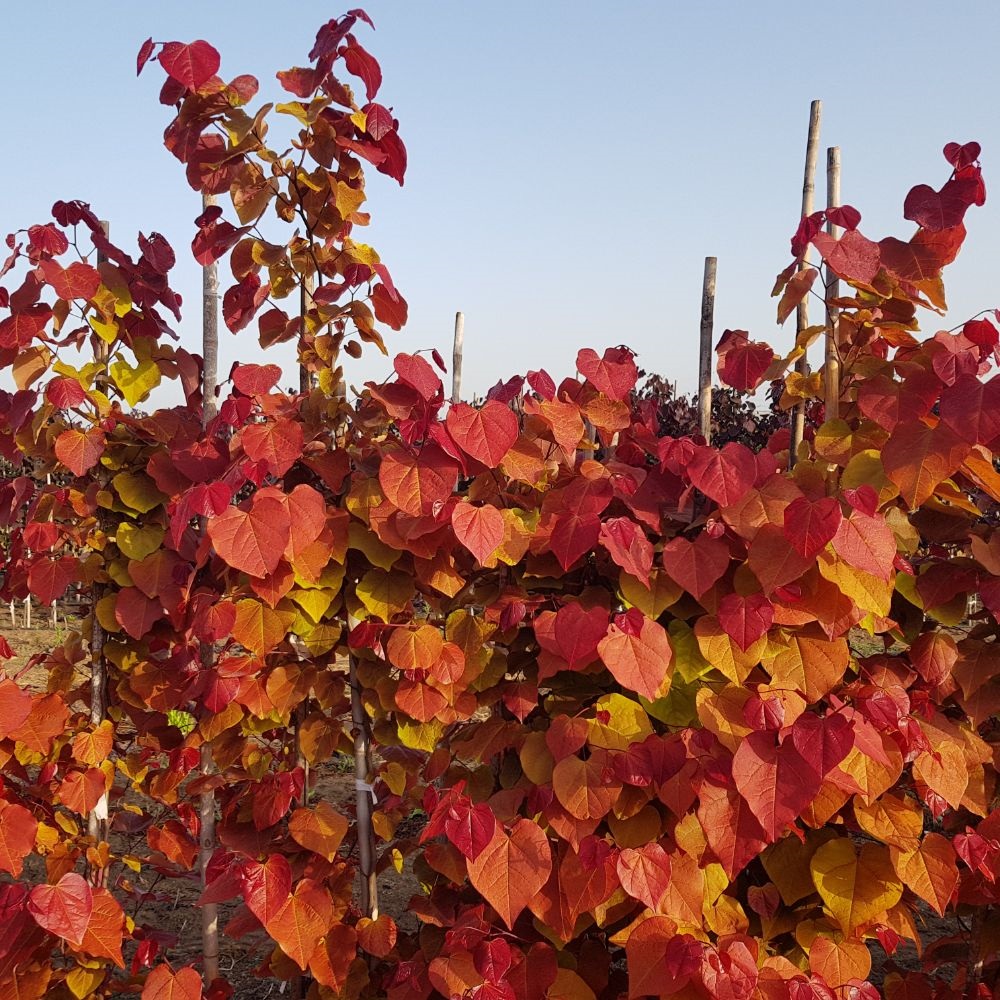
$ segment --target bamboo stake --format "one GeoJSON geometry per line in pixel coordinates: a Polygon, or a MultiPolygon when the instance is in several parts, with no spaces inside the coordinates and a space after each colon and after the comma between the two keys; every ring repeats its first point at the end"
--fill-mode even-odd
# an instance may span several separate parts
{"type": "MultiPolygon", "coordinates": [[[[202,268],[203,304],[203,330],[202,427],[206,429],[217,414],[218,357],[218,270],[216,261],[202,268]]],[[[199,796],[199,871],[202,887],[206,886],[208,866],[215,849],[216,835],[216,792],[212,789],[201,792],[199,796]]],[[[219,976],[218,906],[214,903],[206,903],[201,908],[203,974],[207,985],[219,976]]],[[[203,742],[200,749],[200,772],[203,779],[207,779],[214,769],[211,746],[203,742]]],[[[203,643],[199,649],[203,668],[213,665],[215,650],[211,644],[203,643]]],[[[217,203],[213,194],[203,194],[202,205],[204,210],[217,203]]],[[[201,518],[201,531],[205,531],[205,519],[201,518]]]]}
{"type": "MultiPolygon", "coordinates": [[[[309,710],[309,695],[295,708],[292,720],[293,735],[296,753],[296,765],[302,769],[303,783],[300,805],[306,806],[309,800],[310,766],[301,746],[301,729],[309,710]]],[[[300,285],[300,336],[304,338],[306,331],[306,315],[313,302],[313,295],[316,285],[316,275],[312,273],[303,276],[300,285]]],[[[315,386],[315,379],[306,365],[299,363],[299,383],[300,393],[309,394],[315,386]]],[[[347,383],[342,383],[345,390],[347,383]]],[[[296,988],[301,989],[301,982],[296,988]]]]}
{"type": "MultiPolygon", "coordinates": [[[[107,667],[104,655],[105,636],[103,628],[98,620],[96,608],[103,596],[104,587],[97,582],[92,589],[91,628],[91,689],[90,722],[95,729],[104,721],[106,714],[107,688],[107,667]]],[[[107,794],[103,793],[88,816],[88,833],[97,845],[107,840],[109,815],[107,794]]],[[[95,349],[95,359],[100,366],[95,381],[102,390],[107,390],[110,345],[101,338],[97,338],[95,349]]],[[[93,881],[95,885],[103,885],[106,880],[106,870],[97,869],[94,873],[93,881]]],[[[109,236],[110,222],[102,220],[100,224],[105,237],[109,236]]],[[[98,250],[97,259],[98,267],[107,261],[105,255],[98,250]]]]}
{"type": "Polygon", "coordinates": [[[699,408],[701,433],[708,444],[711,440],[712,378],[711,366],[716,286],[717,257],[705,257],[701,311],[699,377],[699,408]]]}
{"type": "MultiPolygon", "coordinates": [[[[304,337],[306,330],[306,315],[312,303],[316,280],[315,274],[304,275],[300,285],[300,312],[301,336],[304,337]]],[[[300,392],[306,394],[310,392],[314,386],[314,380],[306,365],[299,364],[299,373],[300,392]]]]}
{"type": "Polygon", "coordinates": [[[453,368],[451,401],[456,404],[461,400],[461,390],[464,338],[464,313],[458,310],[455,317],[453,349],[453,368]]]}
{"type": "MultiPolygon", "coordinates": [[[[829,302],[840,295],[839,279],[827,264],[825,271],[826,326],[825,343],[825,420],[839,419],[840,389],[840,363],[837,345],[837,329],[839,309],[829,302]]],[[[830,147],[827,151],[827,208],[840,207],[840,147],[830,147]]],[[[841,235],[840,228],[827,221],[826,232],[836,239],[841,235]]]]}
{"type": "MultiPolygon", "coordinates": [[[[356,658],[352,652],[349,659],[350,683],[355,765],[355,793],[361,886],[360,899],[362,913],[372,919],[376,919],[378,915],[378,896],[375,841],[372,817],[373,795],[371,780],[372,761],[369,723],[363,700],[360,682],[358,676],[356,658]]],[[[351,627],[356,623],[348,622],[351,627]]]]}
{"type": "MultiPolygon", "coordinates": [[[[811,104],[801,204],[801,218],[810,215],[813,211],[815,184],[815,174],[818,155],[821,109],[821,101],[815,99],[811,104]]],[[[798,447],[804,437],[805,417],[805,400],[797,405],[794,412],[789,459],[789,469],[794,468],[798,447]]],[[[804,297],[797,307],[796,342],[808,325],[808,297],[804,297]]],[[[808,375],[809,368],[807,356],[805,354],[796,362],[796,371],[804,376],[808,375]]],[[[808,266],[808,248],[797,270],[802,271],[808,266]]]]}

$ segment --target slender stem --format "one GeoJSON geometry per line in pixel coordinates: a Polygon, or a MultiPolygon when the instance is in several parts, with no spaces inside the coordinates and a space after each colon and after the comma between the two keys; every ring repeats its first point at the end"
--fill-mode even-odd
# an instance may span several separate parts
{"type": "MultiPolygon", "coordinates": [[[[216,391],[218,383],[218,276],[217,262],[203,267],[203,354],[202,425],[206,430],[217,413],[216,391]]],[[[198,864],[202,887],[206,886],[208,866],[216,846],[216,792],[212,789],[201,792],[199,796],[199,812],[200,828],[198,864]]],[[[206,903],[201,906],[203,975],[207,985],[219,977],[219,949],[218,906],[214,903],[206,903]]],[[[200,749],[200,773],[206,779],[214,770],[211,746],[203,742],[200,749]]],[[[201,643],[200,656],[203,669],[209,669],[214,665],[215,651],[210,643],[201,643]]],[[[215,204],[217,199],[212,195],[203,193],[203,210],[215,204]]],[[[205,531],[205,519],[201,518],[201,531],[205,531]]]]}
{"type": "MultiPolygon", "coordinates": [[[[837,344],[837,328],[839,309],[830,303],[831,299],[836,299],[840,294],[839,279],[827,264],[825,268],[826,328],[825,343],[825,420],[839,419],[840,389],[840,362],[837,344]]],[[[830,147],[827,151],[827,208],[840,207],[840,147],[830,147]]],[[[826,232],[833,237],[840,237],[840,228],[827,221],[826,232]]]]}
{"type": "Polygon", "coordinates": [[[716,287],[717,257],[705,257],[701,310],[699,376],[699,401],[700,431],[708,444],[711,440],[712,374],[711,365],[716,287]]]}
{"type": "Polygon", "coordinates": [[[372,797],[370,781],[372,764],[369,725],[357,672],[357,661],[352,653],[349,663],[354,746],[357,830],[361,879],[361,908],[364,914],[375,920],[378,915],[378,895],[374,830],[372,819],[372,797]]]}
{"type": "Polygon", "coordinates": [[[461,398],[461,391],[463,356],[464,340],[464,313],[458,310],[455,317],[453,349],[452,388],[451,401],[456,404],[461,398]]]}
{"type": "MultiPolygon", "coordinates": [[[[815,99],[811,104],[801,205],[801,216],[805,217],[813,213],[816,167],[818,155],[821,112],[821,101],[815,99]]],[[[802,400],[796,407],[793,417],[789,459],[789,468],[794,468],[798,447],[804,438],[806,401],[802,400]]],[[[808,298],[804,297],[797,307],[797,341],[808,325],[808,298]]],[[[803,376],[808,375],[809,369],[806,353],[796,363],[796,371],[803,376]]],[[[808,248],[799,264],[799,272],[808,266],[808,248]]]]}
{"type": "MultiPolygon", "coordinates": [[[[97,616],[97,607],[104,595],[104,586],[98,582],[92,586],[91,635],[91,688],[90,723],[96,729],[105,719],[107,712],[107,666],[104,654],[105,634],[97,616]]],[[[97,846],[108,839],[108,796],[104,792],[88,816],[88,833],[97,846]]],[[[107,390],[110,345],[98,336],[95,342],[95,359],[100,366],[96,376],[96,383],[103,391],[107,390]]],[[[105,869],[97,869],[93,874],[94,885],[105,885],[107,873],[105,869]]],[[[108,221],[101,221],[101,228],[107,238],[110,228],[108,221]]],[[[99,267],[107,261],[104,254],[98,251],[97,262],[99,267]]]]}

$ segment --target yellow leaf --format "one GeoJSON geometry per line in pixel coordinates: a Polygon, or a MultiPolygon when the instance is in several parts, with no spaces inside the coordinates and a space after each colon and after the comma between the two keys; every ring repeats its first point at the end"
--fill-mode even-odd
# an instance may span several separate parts
{"type": "Polygon", "coordinates": [[[356,592],[357,596],[369,613],[385,622],[389,622],[392,616],[402,611],[414,595],[415,591],[411,578],[401,573],[390,573],[377,569],[372,569],[367,572],[358,583],[356,592]]]}
{"type": "Polygon", "coordinates": [[[712,670],[712,665],[702,654],[693,631],[687,623],[675,618],[668,626],[670,644],[674,652],[675,673],[688,683],[699,680],[712,670]]]}
{"type": "Polygon", "coordinates": [[[321,589],[293,589],[287,596],[307,614],[313,623],[319,623],[337,596],[338,591],[333,591],[321,589]]]}
{"type": "Polygon", "coordinates": [[[95,612],[98,622],[105,631],[117,633],[122,630],[115,616],[116,594],[108,594],[100,599],[95,606],[95,612]]]}
{"type": "Polygon", "coordinates": [[[361,551],[373,566],[388,571],[401,556],[401,552],[386,545],[369,529],[358,521],[352,521],[349,526],[348,533],[348,540],[349,548],[361,551]]]}
{"type": "Polygon", "coordinates": [[[120,551],[129,559],[141,560],[152,554],[160,547],[165,533],[163,527],[152,525],[141,526],[128,522],[123,522],[117,528],[115,540],[120,551]]]}
{"type": "Polygon", "coordinates": [[[638,578],[624,572],[620,573],[619,588],[622,596],[629,605],[639,608],[648,617],[656,619],[682,596],[683,590],[663,569],[654,569],[650,572],[648,589],[638,578]]]}
{"type": "Polygon", "coordinates": [[[863,611],[882,617],[888,616],[893,590],[893,580],[883,581],[873,575],[847,565],[833,553],[825,549],[818,557],[818,567],[821,575],[835,585],[863,611]]]}
{"type": "Polygon", "coordinates": [[[65,982],[71,993],[80,1000],[93,994],[96,989],[105,979],[107,970],[102,966],[96,969],[76,965],[67,975],[65,982]]]}
{"type": "Polygon", "coordinates": [[[112,481],[119,498],[129,509],[145,514],[166,501],[167,497],[158,490],[150,477],[142,473],[133,473],[123,472],[115,476],[112,481]]]}
{"type": "Polygon", "coordinates": [[[923,827],[923,813],[916,801],[901,794],[886,793],[868,805],[856,797],[853,803],[855,817],[864,831],[882,842],[905,851],[914,850],[919,843],[923,827]]]}
{"type": "Polygon", "coordinates": [[[618,693],[603,695],[594,706],[595,713],[607,713],[609,717],[608,722],[602,722],[595,718],[588,721],[588,742],[591,746],[613,750],[627,750],[631,743],[642,741],[653,733],[648,716],[640,704],[618,693]]]}
{"type": "Polygon", "coordinates": [[[398,723],[398,733],[401,744],[412,749],[433,752],[439,745],[444,733],[444,725],[436,719],[426,723],[420,723],[400,716],[398,723]]]}
{"type": "Polygon", "coordinates": [[[740,649],[722,627],[716,618],[709,616],[703,616],[697,620],[694,631],[700,652],[703,657],[730,680],[739,685],[743,684],[749,675],[760,662],[767,644],[766,637],[759,638],[745,651],[740,649]]]}
{"type": "Polygon", "coordinates": [[[110,365],[110,376],[119,389],[129,406],[134,407],[149,396],[147,395],[161,383],[161,373],[157,363],[142,359],[134,369],[125,360],[117,360],[110,365]]]}
{"type": "Polygon", "coordinates": [[[839,837],[820,847],[812,857],[810,865],[813,881],[827,909],[834,916],[847,936],[853,935],[854,931],[875,919],[897,903],[902,896],[903,886],[892,864],[888,848],[882,845],[870,843],[863,844],[859,855],[847,837],[839,837]]]}
{"type": "Polygon", "coordinates": [[[291,628],[308,651],[315,656],[323,655],[333,649],[340,640],[342,633],[342,626],[330,623],[321,623],[310,627],[310,623],[303,617],[299,616],[291,628]]]}
{"type": "Polygon", "coordinates": [[[371,246],[346,239],[344,242],[344,253],[355,262],[366,264],[372,266],[380,262],[380,258],[377,252],[371,246]]]}
{"type": "Polygon", "coordinates": [[[364,190],[360,188],[356,188],[340,180],[334,181],[334,175],[330,174],[330,181],[335,201],[337,210],[342,219],[346,219],[360,208],[366,197],[364,190]]]}
{"type": "Polygon", "coordinates": [[[703,686],[698,689],[696,697],[697,714],[704,728],[715,734],[721,744],[734,753],[742,741],[753,729],[745,721],[744,708],[752,693],[744,687],[729,684],[717,692],[703,686]]]}
{"type": "Polygon", "coordinates": [[[113,320],[106,322],[102,321],[96,315],[92,314],[88,318],[89,324],[104,342],[109,344],[114,342],[118,335],[118,324],[113,320]]]}

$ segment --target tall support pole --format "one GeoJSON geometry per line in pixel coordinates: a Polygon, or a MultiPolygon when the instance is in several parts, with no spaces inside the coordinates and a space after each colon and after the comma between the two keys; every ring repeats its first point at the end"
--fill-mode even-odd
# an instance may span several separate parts
{"type": "Polygon", "coordinates": [[[458,310],[455,317],[453,348],[452,385],[451,401],[456,404],[461,398],[461,391],[463,356],[464,338],[464,313],[458,310]]]}
{"type": "MultiPolygon", "coordinates": [[[[356,657],[351,652],[349,662],[349,681],[350,685],[355,769],[355,796],[360,877],[360,909],[365,916],[376,920],[379,911],[375,843],[373,822],[372,761],[369,719],[364,704],[356,657]]],[[[351,621],[351,628],[357,622],[351,621]]]]}
{"type": "Polygon", "coordinates": [[[712,383],[712,351],[716,287],[717,257],[705,257],[701,310],[699,376],[699,409],[701,434],[709,444],[711,439],[712,383]]]}
{"type": "MultiPolygon", "coordinates": [[[[97,607],[104,594],[103,584],[96,583],[92,586],[91,635],[91,684],[90,723],[96,729],[105,719],[107,712],[107,666],[104,653],[105,634],[97,615],[97,607]]],[[[88,816],[88,833],[97,845],[108,839],[108,796],[104,792],[88,816]]],[[[95,381],[102,391],[107,391],[110,344],[98,337],[95,344],[95,359],[99,365],[95,381]]],[[[95,872],[94,883],[103,886],[107,870],[95,872]]],[[[98,250],[97,257],[98,268],[107,261],[104,253],[98,250]]],[[[110,223],[102,220],[100,225],[106,238],[109,234],[110,223]]]]}
{"type": "MultiPolygon", "coordinates": [[[[825,345],[825,420],[839,419],[840,391],[840,362],[837,344],[837,329],[839,309],[830,302],[840,296],[839,279],[827,264],[825,268],[826,330],[825,345]]],[[[839,207],[841,203],[840,186],[840,176],[841,164],[839,147],[830,147],[827,151],[827,209],[839,207]]],[[[827,221],[826,232],[837,239],[841,234],[840,228],[827,221]]]]}
{"type": "MultiPolygon", "coordinates": [[[[202,274],[203,298],[203,332],[202,425],[205,430],[217,414],[218,358],[218,264],[214,262],[203,267],[202,274]]],[[[207,869],[216,845],[216,792],[212,789],[201,792],[199,798],[199,871],[203,889],[207,879],[207,869]]],[[[206,985],[219,977],[219,951],[218,906],[214,903],[206,903],[201,906],[203,973],[206,985]]],[[[214,769],[211,747],[203,742],[200,753],[200,771],[203,779],[207,779],[214,769]]],[[[202,665],[208,668],[214,664],[215,650],[211,644],[203,643],[200,649],[202,665]]],[[[203,193],[203,210],[216,204],[215,196],[203,193]]],[[[206,526],[202,518],[202,531],[206,526]]]]}
{"type": "MultiPolygon", "coordinates": [[[[313,302],[313,296],[316,285],[316,275],[311,273],[304,276],[300,285],[300,313],[301,331],[304,337],[306,330],[306,315],[313,302]]],[[[310,392],[314,386],[313,376],[305,365],[300,364],[299,371],[300,392],[306,394],[310,392]]]]}
{"type": "MultiPolygon", "coordinates": [[[[811,103],[801,204],[801,218],[812,214],[814,205],[815,177],[818,155],[821,112],[821,101],[815,100],[811,103]]],[[[797,450],[803,439],[805,424],[805,400],[796,405],[793,417],[789,459],[789,468],[793,468],[796,460],[797,450]]],[[[804,297],[797,307],[797,318],[796,329],[797,343],[809,324],[808,313],[808,297],[804,297]]],[[[807,356],[805,354],[796,362],[796,371],[804,376],[808,376],[809,368],[807,356]]],[[[799,272],[808,267],[808,248],[799,265],[799,272]]]]}

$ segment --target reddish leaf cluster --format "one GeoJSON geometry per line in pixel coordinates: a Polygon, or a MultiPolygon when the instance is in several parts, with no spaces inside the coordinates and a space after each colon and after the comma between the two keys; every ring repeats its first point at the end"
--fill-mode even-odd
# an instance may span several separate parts
{"type": "MultiPolygon", "coordinates": [[[[887,966],[885,996],[955,998],[995,980],[1000,964],[994,933],[966,942],[921,939],[921,908],[995,921],[1000,835],[996,795],[1000,541],[984,513],[1000,499],[993,397],[999,333],[987,319],[918,340],[915,308],[944,305],[939,270],[958,252],[966,210],[983,199],[976,144],[945,148],[954,172],[942,189],[914,188],[904,212],[921,226],[910,242],[866,240],[853,209],[837,210],[838,241],[821,233],[822,214],[801,221],[792,253],[814,245],[852,291],[839,299],[840,418],[824,422],[818,386],[789,376],[785,396],[810,401],[818,422],[792,474],[783,432],[758,449],[664,433],[659,410],[635,391],[639,372],[627,347],[579,351],[576,379],[534,371],[498,384],[482,406],[446,405],[440,376],[421,355],[397,355],[390,380],[366,385],[354,407],[343,398],[339,360],[405,320],[405,304],[376,253],[350,236],[364,221],[362,159],[401,181],[406,158],[390,110],[377,102],[382,71],[354,35],[361,10],[322,26],[306,66],[278,74],[294,101],[250,114],[256,80],[219,78],[220,58],[207,42],[144,44],[137,68],[156,58],[168,76],[160,98],[178,111],[165,136],[196,190],[229,196],[237,225],[216,205],[196,220],[195,259],[227,261],[235,279],[223,307],[234,332],[256,321],[263,346],[297,338],[304,390],[284,393],[276,365],[237,365],[214,421],[201,428],[201,359],[170,343],[172,252],[161,236],[140,237],[137,259],[110,243],[87,205],[57,202],[50,222],[14,235],[5,271],[21,283],[1,293],[0,356],[18,390],[0,395],[0,453],[18,469],[0,485],[0,524],[7,536],[1,598],[55,601],[74,586],[92,602],[84,626],[40,659],[50,678],[42,691],[0,676],[0,909],[10,930],[0,945],[0,995],[202,997],[202,981],[163,931],[121,906],[154,895],[142,878],[189,879],[198,855],[200,795],[216,794],[218,840],[199,903],[231,906],[225,933],[268,940],[259,973],[288,981],[307,972],[320,995],[400,998],[873,998],[870,948],[891,956],[904,938],[925,947],[922,972],[887,966]],[[308,797],[309,773],[354,746],[350,726],[370,729],[380,753],[370,781],[379,873],[411,863],[422,889],[409,904],[416,931],[356,905],[358,843],[368,834],[351,811],[308,797]],[[108,718],[91,721],[84,675],[98,656],[110,669],[108,718]],[[300,123],[295,156],[264,144],[269,113],[300,123]],[[163,379],[179,380],[186,403],[144,414],[138,408],[163,379]],[[257,223],[268,212],[300,228],[284,245],[262,239],[257,223]],[[83,225],[101,261],[82,260],[66,231],[83,225]],[[107,807],[111,836],[93,838],[85,817],[107,807]],[[339,64],[366,89],[363,106],[332,72],[339,64]],[[89,347],[96,362],[75,367],[65,347],[89,347]],[[986,607],[962,626],[972,594],[986,607]],[[352,723],[349,676],[362,695],[352,723]],[[419,836],[403,823],[424,814],[419,836]],[[298,293],[298,310],[274,304],[298,293]]],[[[770,349],[733,330],[720,343],[720,370],[731,385],[750,391],[783,368],[770,349]]],[[[780,278],[784,313],[812,280],[780,278]]]]}

